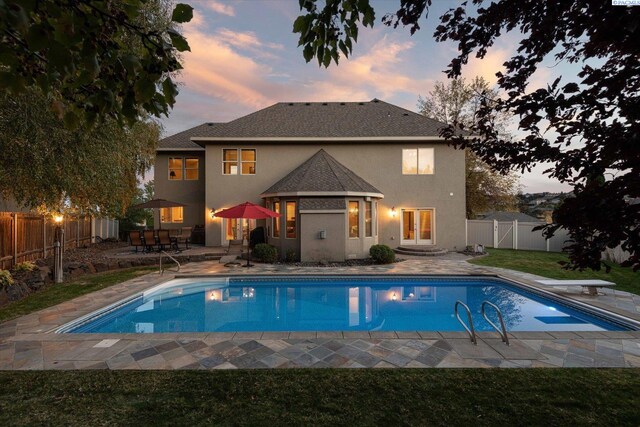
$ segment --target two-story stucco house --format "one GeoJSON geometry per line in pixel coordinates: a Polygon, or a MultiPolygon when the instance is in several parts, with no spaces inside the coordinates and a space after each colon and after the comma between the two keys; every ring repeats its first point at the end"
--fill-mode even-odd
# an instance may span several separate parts
{"type": "Polygon", "coordinates": [[[464,248],[465,242],[465,157],[463,151],[450,148],[438,135],[441,123],[396,106],[375,99],[369,102],[279,103],[227,123],[207,123],[166,138],[160,142],[155,163],[155,188],[157,197],[184,203],[186,207],[161,210],[162,228],[205,225],[206,246],[224,246],[246,234],[247,227],[264,226],[270,243],[277,247],[282,257],[294,253],[302,260],[321,260],[334,261],[367,257],[370,246],[379,243],[393,247],[437,247],[451,250],[464,248]],[[260,204],[280,213],[280,219],[252,222],[216,218],[215,212],[246,201],[260,204]]]}

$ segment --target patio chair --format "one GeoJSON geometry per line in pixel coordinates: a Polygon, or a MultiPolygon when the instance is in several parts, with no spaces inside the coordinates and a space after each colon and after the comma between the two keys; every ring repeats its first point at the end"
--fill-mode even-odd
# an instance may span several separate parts
{"type": "Polygon", "coordinates": [[[191,240],[192,227],[182,227],[181,230],[181,234],[175,236],[176,242],[176,248],[178,247],[180,243],[184,243],[185,245],[185,249],[189,249],[189,244],[191,240]]]}
{"type": "Polygon", "coordinates": [[[144,251],[144,247],[145,245],[141,234],[140,231],[130,231],[129,233],[129,237],[130,245],[135,247],[135,251],[138,252],[138,247],[142,247],[144,251]]]}
{"type": "Polygon", "coordinates": [[[177,249],[177,244],[175,238],[171,239],[169,230],[158,230],[158,240],[159,250],[166,250],[167,247],[177,249]]]}
{"type": "Polygon", "coordinates": [[[150,252],[150,251],[154,250],[154,246],[158,245],[157,244],[155,235],[154,230],[145,230],[143,233],[144,245],[146,250],[150,252]]]}

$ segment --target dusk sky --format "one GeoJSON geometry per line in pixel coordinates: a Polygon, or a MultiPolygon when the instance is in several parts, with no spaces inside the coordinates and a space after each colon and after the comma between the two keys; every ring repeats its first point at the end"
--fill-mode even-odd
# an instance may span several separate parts
{"type": "MultiPolygon", "coordinates": [[[[374,29],[361,29],[352,57],[348,59],[341,57],[339,66],[331,65],[328,69],[319,68],[316,60],[306,64],[297,45],[298,36],[292,32],[292,23],[300,13],[297,0],[257,0],[235,1],[211,0],[184,0],[194,7],[194,19],[182,28],[191,48],[183,57],[184,69],[179,79],[182,83],[177,102],[170,116],[162,121],[167,136],[205,122],[227,122],[278,102],[323,101],[366,101],[377,98],[417,112],[418,95],[428,95],[435,81],[446,81],[444,70],[457,51],[454,43],[436,43],[432,36],[437,19],[445,10],[460,2],[438,0],[430,12],[428,20],[422,20],[422,29],[411,37],[407,28],[392,29],[380,24],[381,17],[397,9],[400,1],[371,1],[377,13],[374,29]]],[[[495,73],[503,68],[501,64],[516,50],[518,37],[509,35],[500,39],[483,60],[473,59],[464,69],[464,77],[482,76],[492,84],[496,82],[495,73]]],[[[521,178],[524,192],[569,191],[570,187],[553,181],[542,175],[543,165],[521,178]]],[[[558,75],[575,76],[577,68],[562,63],[557,66],[552,58],[537,72],[529,89],[541,87],[558,75]]]]}

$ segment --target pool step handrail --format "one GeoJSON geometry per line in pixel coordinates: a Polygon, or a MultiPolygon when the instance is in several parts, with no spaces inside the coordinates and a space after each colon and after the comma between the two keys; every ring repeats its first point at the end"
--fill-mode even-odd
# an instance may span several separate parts
{"type": "Polygon", "coordinates": [[[457,300],[454,306],[454,311],[455,315],[460,323],[469,335],[471,342],[475,345],[477,345],[477,340],[472,318],[471,312],[468,306],[461,301],[457,300]],[[469,324],[469,326],[467,326],[460,316],[457,308],[461,305],[466,310],[469,324]]]}
{"type": "Polygon", "coordinates": [[[487,322],[499,333],[503,341],[506,345],[510,345],[507,332],[501,311],[498,306],[490,302],[485,300],[481,306],[481,311],[482,315],[487,322]],[[488,305],[493,308],[497,313],[500,324],[500,328],[490,320],[486,313],[485,307],[488,305]]]}
{"type": "Polygon", "coordinates": [[[163,274],[165,270],[169,270],[170,269],[166,268],[163,269],[162,259],[163,261],[163,256],[167,257],[171,260],[176,263],[176,267],[177,266],[175,270],[171,270],[169,271],[179,272],[180,270],[181,265],[180,265],[179,261],[166,252],[165,251],[161,251],[160,255],[159,266],[160,275],[162,275],[163,274]]]}

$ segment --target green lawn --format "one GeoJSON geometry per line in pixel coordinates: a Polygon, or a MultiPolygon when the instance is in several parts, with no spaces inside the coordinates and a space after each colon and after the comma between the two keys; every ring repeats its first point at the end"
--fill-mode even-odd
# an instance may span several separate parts
{"type": "Polygon", "coordinates": [[[0,322],[2,322],[52,306],[85,294],[99,290],[131,279],[157,269],[157,267],[148,266],[111,271],[88,275],[60,284],[52,285],[38,292],[31,294],[25,298],[0,308],[0,322]]]}
{"type": "Polygon", "coordinates": [[[195,371],[82,371],[0,372],[0,425],[332,425],[598,425],[637,426],[640,422],[640,409],[637,399],[640,394],[640,371],[636,369],[597,369],[465,370],[459,369],[411,370],[309,370],[238,371],[199,372],[195,371]]]}
{"type": "Polygon", "coordinates": [[[612,263],[607,263],[613,267],[610,273],[606,273],[604,268],[600,271],[585,270],[584,272],[564,270],[558,261],[566,261],[567,257],[563,254],[550,252],[501,249],[492,249],[487,249],[489,255],[468,261],[477,265],[499,267],[535,274],[555,279],[582,279],[589,278],[606,280],[616,283],[615,289],[640,294],[640,271],[634,273],[631,268],[624,268],[612,263]]]}

